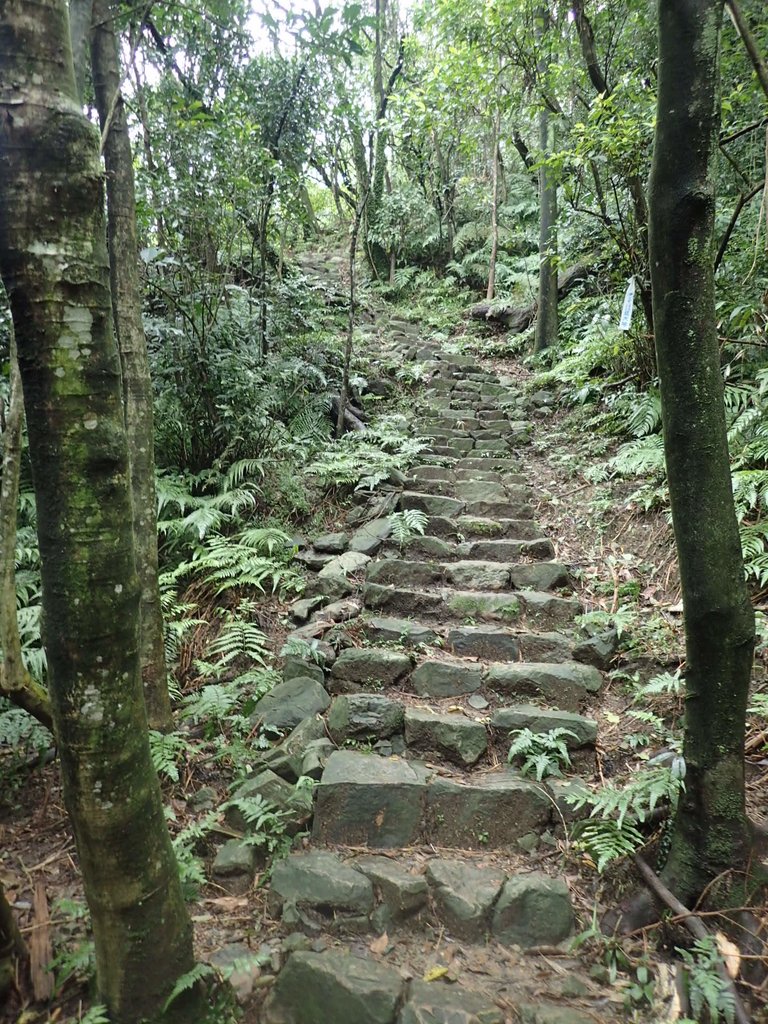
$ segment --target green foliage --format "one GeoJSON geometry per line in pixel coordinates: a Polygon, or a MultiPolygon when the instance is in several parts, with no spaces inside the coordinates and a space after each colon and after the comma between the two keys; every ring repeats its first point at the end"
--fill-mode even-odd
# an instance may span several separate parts
{"type": "Polygon", "coordinates": [[[588,822],[580,825],[577,831],[578,837],[573,845],[586,852],[594,863],[598,873],[602,873],[609,863],[634,853],[644,845],[645,839],[635,826],[625,820],[621,822],[608,818],[588,822]]]}
{"type": "MultiPolygon", "coordinates": [[[[207,882],[203,862],[196,850],[218,823],[219,811],[211,811],[200,819],[189,823],[173,837],[172,842],[179,870],[182,891],[186,900],[196,900],[200,887],[207,882]]],[[[166,817],[173,821],[176,817],[172,810],[166,808],[166,817]]]]}
{"type": "Polygon", "coordinates": [[[424,535],[429,519],[428,515],[419,509],[407,509],[392,513],[387,517],[392,527],[392,538],[401,548],[408,540],[417,535],[424,535]]]}
{"type": "Polygon", "coordinates": [[[637,687],[634,698],[635,702],[651,697],[666,695],[677,697],[684,695],[685,681],[679,668],[673,673],[665,672],[655,675],[646,684],[637,687]]]}
{"type": "Polygon", "coordinates": [[[157,773],[175,783],[180,782],[179,762],[194,749],[187,739],[179,732],[161,733],[155,730],[150,730],[149,734],[150,748],[154,768],[157,773]]]}
{"type": "Polygon", "coordinates": [[[614,628],[619,638],[625,635],[629,629],[637,623],[637,609],[628,605],[622,605],[615,611],[611,612],[595,610],[575,617],[577,625],[589,629],[603,629],[614,628]]]}
{"type": "Polygon", "coordinates": [[[90,926],[90,915],[84,902],[63,898],[55,901],[51,909],[52,918],[56,923],[56,941],[55,956],[47,968],[54,974],[54,991],[59,994],[68,982],[72,980],[82,983],[90,982],[95,974],[95,951],[93,941],[87,934],[90,926]]]}
{"type": "Polygon", "coordinates": [[[268,801],[260,794],[250,797],[232,797],[222,809],[235,808],[241,813],[246,823],[246,834],[244,842],[257,847],[272,857],[286,855],[290,846],[290,839],[286,834],[287,814],[268,801]]]}
{"type": "Polygon", "coordinates": [[[573,731],[563,728],[552,729],[547,732],[534,732],[526,728],[509,733],[513,740],[508,753],[508,762],[513,763],[519,759],[523,759],[519,770],[523,776],[533,775],[539,782],[548,776],[562,776],[562,768],[570,766],[571,762],[567,746],[567,738],[579,739],[573,731]]]}
{"type": "Polygon", "coordinates": [[[294,657],[309,661],[319,666],[323,667],[325,663],[325,654],[319,646],[319,642],[315,640],[308,641],[301,638],[290,636],[286,641],[280,651],[280,657],[294,657]]]}
{"type": "Polygon", "coordinates": [[[674,810],[684,785],[684,764],[680,757],[677,764],[670,768],[665,767],[651,768],[634,773],[626,785],[605,784],[595,791],[584,789],[566,795],[565,799],[577,809],[587,806],[591,806],[590,817],[615,818],[620,827],[625,820],[643,823],[659,802],[668,802],[674,810]]]}
{"type": "Polygon", "coordinates": [[[110,1024],[110,1020],[106,1006],[102,1004],[91,1006],[84,1016],[79,1018],[79,1024],[110,1024]]]}
{"type": "Polygon", "coordinates": [[[691,1008],[696,1020],[701,1020],[706,1012],[706,1019],[715,1024],[722,1019],[728,1024],[733,1024],[735,1017],[735,1005],[732,990],[718,972],[718,965],[722,965],[722,959],[714,938],[708,937],[695,940],[691,950],[676,947],[676,951],[681,957],[686,967],[686,985],[691,1008]]]}
{"type": "Polygon", "coordinates": [[[411,466],[420,452],[428,446],[428,441],[410,435],[405,422],[394,419],[379,419],[368,431],[356,431],[345,434],[308,465],[306,472],[328,489],[339,489],[348,487],[358,491],[371,490],[388,479],[393,470],[403,472],[411,466]]]}

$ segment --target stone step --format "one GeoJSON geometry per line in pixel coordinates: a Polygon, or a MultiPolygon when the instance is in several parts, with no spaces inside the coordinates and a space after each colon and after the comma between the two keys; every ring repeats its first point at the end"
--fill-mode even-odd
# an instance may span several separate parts
{"type": "Polygon", "coordinates": [[[552,547],[551,542],[546,539],[542,529],[532,518],[494,518],[462,514],[453,517],[442,514],[430,515],[424,534],[456,542],[458,541],[481,540],[490,541],[504,539],[519,541],[546,541],[552,547]]]}
{"type": "Polygon", "coordinates": [[[457,656],[475,658],[489,662],[533,662],[560,663],[573,660],[573,642],[563,634],[555,632],[533,632],[488,626],[429,625],[405,618],[364,615],[356,621],[356,626],[362,636],[372,643],[397,643],[406,648],[438,646],[457,656]]]}
{"type": "Polygon", "coordinates": [[[430,516],[441,516],[455,519],[463,513],[470,517],[492,519],[529,519],[533,517],[533,511],[527,500],[525,489],[512,487],[510,496],[500,499],[465,499],[414,491],[402,491],[398,501],[399,510],[417,509],[430,516]]]}
{"type": "Polygon", "coordinates": [[[545,629],[567,627],[582,610],[580,602],[572,598],[563,598],[548,593],[530,590],[501,593],[456,590],[450,591],[403,588],[366,582],[363,591],[364,607],[383,613],[418,617],[466,620],[485,622],[518,623],[545,629]]]}
{"type": "Polygon", "coordinates": [[[506,767],[480,774],[469,779],[442,775],[418,762],[340,749],[330,756],[318,788],[313,827],[313,841],[328,845],[361,846],[384,849],[426,844],[447,848],[474,849],[499,849],[508,847],[529,832],[549,827],[551,821],[552,805],[546,786],[524,779],[513,769],[506,767]]]}
{"type": "Polygon", "coordinates": [[[314,935],[320,928],[337,934],[381,931],[405,926],[418,932],[428,927],[442,928],[450,939],[479,943],[491,938],[503,944],[525,948],[561,942],[572,934],[575,922],[566,880],[530,870],[518,871],[510,861],[490,865],[469,855],[462,858],[432,855],[416,865],[406,857],[347,852],[335,853],[318,848],[291,854],[274,865],[268,901],[269,910],[289,927],[314,935]]]}
{"type": "Polygon", "coordinates": [[[487,474],[489,479],[468,478],[464,473],[454,474],[445,469],[441,477],[434,472],[424,476],[415,468],[405,477],[404,487],[413,493],[443,494],[471,501],[483,500],[490,501],[512,500],[526,503],[530,496],[530,492],[520,474],[505,474],[503,478],[499,475],[487,474]]]}
{"type": "Polygon", "coordinates": [[[431,561],[414,561],[397,558],[385,558],[369,564],[366,578],[367,582],[398,587],[414,587],[451,586],[466,590],[485,590],[496,591],[529,589],[543,591],[559,589],[570,586],[569,576],[565,566],[553,561],[544,561],[528,563],[513,563],[491,560],[469,559],[443,563],[431,561]]]}
{"type": "Polygon", "coordinates": [[[476,469],[492,471],[506,471],[517,472],[521,469],[518,460],[508,457],[496,457],[490,456],[486,458],[482,458],[477,456],[466,456],[458,460],[455,467],[457,469],[476,469]]]}

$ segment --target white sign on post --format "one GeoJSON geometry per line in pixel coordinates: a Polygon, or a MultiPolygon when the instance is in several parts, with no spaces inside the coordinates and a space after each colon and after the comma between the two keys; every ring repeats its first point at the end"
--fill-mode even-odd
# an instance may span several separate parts
{"type": "Polygon", "coordinates": [[[632,318],[635,294],[635,279],[633,275],[629,280],[625,294],[622,309],[619,326],[619,330],[626,331],[630,328],[632,318]]]}

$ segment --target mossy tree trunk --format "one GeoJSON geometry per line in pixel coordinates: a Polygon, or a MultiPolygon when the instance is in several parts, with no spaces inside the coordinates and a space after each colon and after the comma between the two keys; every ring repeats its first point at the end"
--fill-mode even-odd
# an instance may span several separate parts
{"type": "Polygon", "coordinates": [[[155,483],[153,396],[142,317],[142,308],[138,274],[138,252],[133,161],[124,102],[120,90],[120,59],[114,23],[118,5],[107,0],[94,0],[90,41],[92,73],[97,109],[104,139],[108,219],[108,241],[113,312],[122,372],[124,412],[131,467],[135,560],[141,591],[140,618],[140,652],[142,681],[150,727],[165,731],[172,726],[163,635],[163,624],[158,581],[157,502],[155,483]]]}
{"type": "Polygon", "coordinates": [[[687,767],[686,789],[675,818],[671,851],[664,873],[668,885],[684,901],[699,894],[706,882],[720,872],[745,865],[751,836],[745,811],[744,768],[745,715],[754,644],[754,618],[745,583],[741,548],[732,495],[714,301],[713,230],[715,207],[714,163],[719,127],[719,42],[724,0],[660,0],[658,114],[650,193],[650,244],[654,315],[669,487],[683,594],[687,655],[684,754],[687,767]]]}
{"type": "MultiPolygon", "coordinates": [[[[51,704],[60,753],[64,797],[74,831],[95,940],[98,990],[116,1024],[163,1020],[162,1006],[177,978],[193,966],[191,923],[182,898],[177,866],[165,824],[159,786],[151,762],[138,656],[139,587],[134,565],[130,472],[122,403],[120,364],[113,334],[98,135],[77,102],[65,0],[0,0],[0,271],[9,295],[17,338],[37,507],[51,704]]],[[[188,1006],[180,1020],[202,1016],[188,1006]]]]}

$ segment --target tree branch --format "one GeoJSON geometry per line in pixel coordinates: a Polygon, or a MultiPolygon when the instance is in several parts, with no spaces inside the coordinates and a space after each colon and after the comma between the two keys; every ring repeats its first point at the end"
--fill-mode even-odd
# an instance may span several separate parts
{"type": "Polygon", "coordinates": [[[591,24],[584,11],[583,0],[573,0],[571,5],[575,20],[575,23],[588,73],[591,81],[596,91],[606,96],[610,94],[610,89],[597,57],[593,30],[591,24]]]}
{"type": "Polygon", "coordinates": [[[728,135],[720,138],[719,143],[721,147],[737,140],[745,135],[764,127],[768,124],[768,116],[753,123],[735,131],[728,135]]]}
{"type": "Polygon", "coordinates": [[[746,49],[761,86],[768,99],[768,67],[759,50],[757,43],[745,18],[736,0],[724,0],[732,21],[746,49]]]}
{"type": "MultiPolygon", "coordinates": [[[[633,860],[648,888],[676,915],[687,930],[697,939],[707,939],[712,937],[701,919],[685,907],[664,884],[639,854],[634,854],[633,860]]],[[[717,963],[717,973],[730,992],[734,1003],[735,1017],[737,1024],[750,1024],[750,1018],[744,1008],[735,985],[722,962],[717,963]]]]}
{"type": "Polygon", "coordinates": [[[731,219],[724,233],[720,243],[714,265],[715,272],[719,268],[739,217],[744,207],[765,188],[765,180],[752,188],[749,192],[741,194],[734,209],[731,219]]]}

